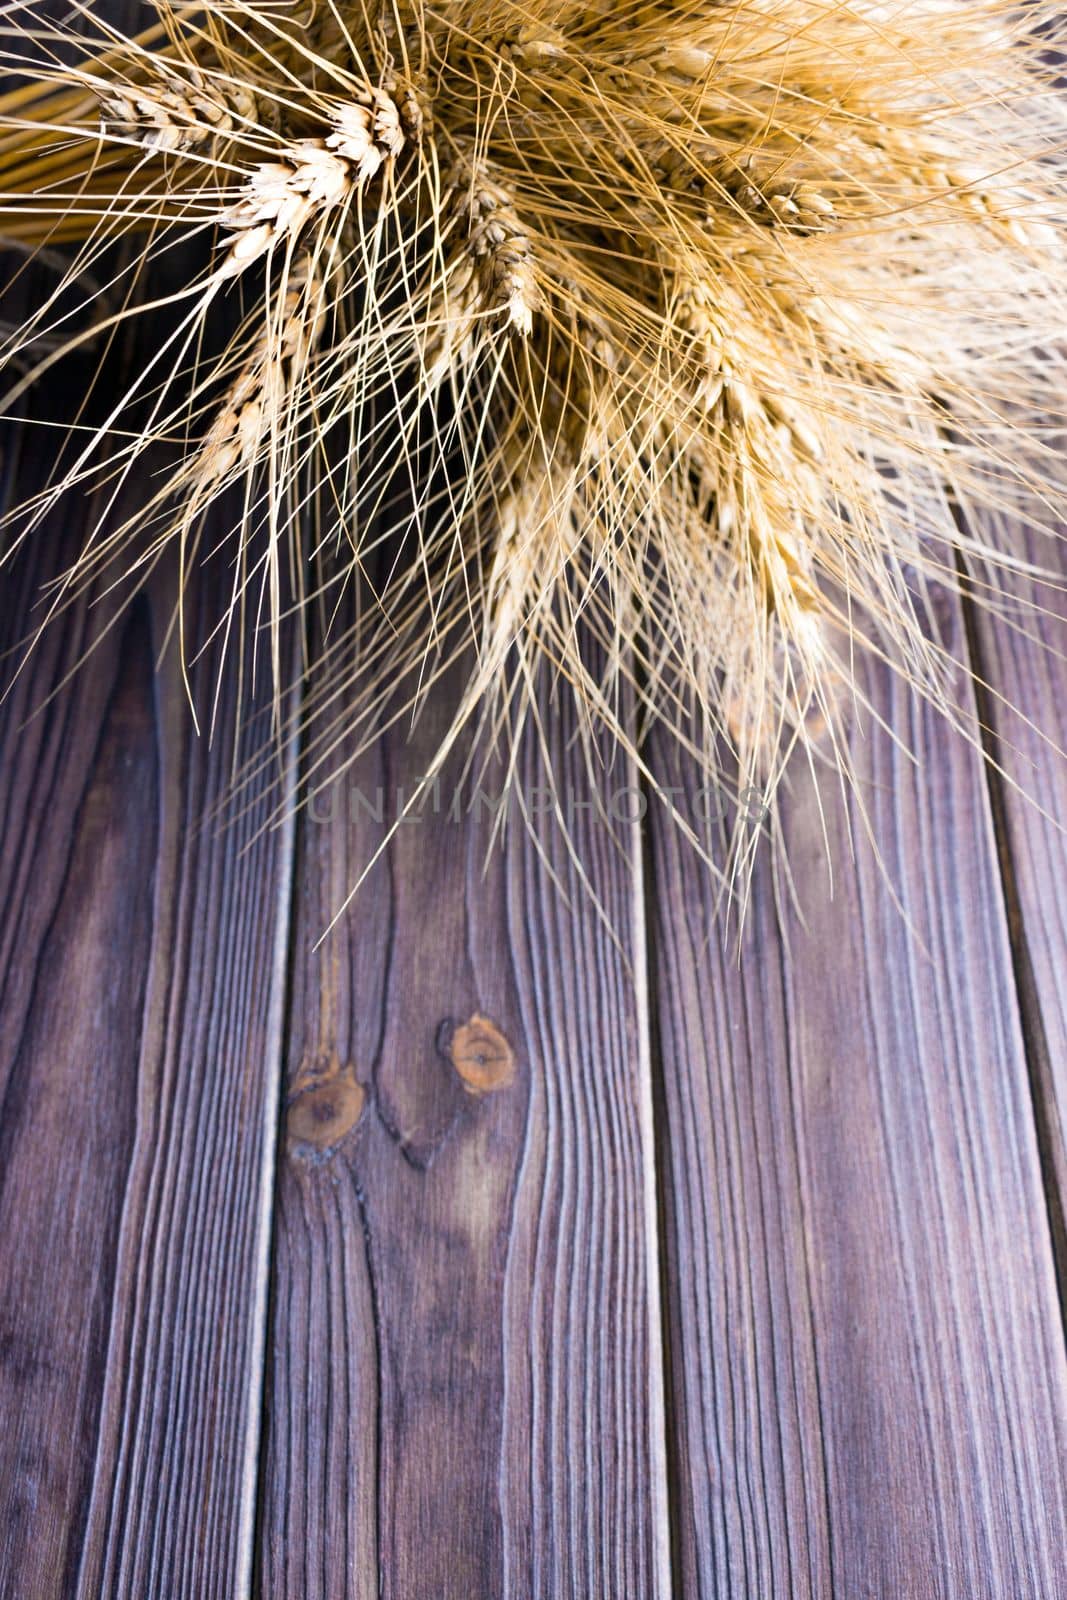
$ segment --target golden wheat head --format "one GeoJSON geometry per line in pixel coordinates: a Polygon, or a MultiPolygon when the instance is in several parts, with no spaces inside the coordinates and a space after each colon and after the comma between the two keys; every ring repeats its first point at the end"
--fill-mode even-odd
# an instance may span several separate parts
{"type": "Polygon", "coordinates": [[[290,597],[336,599],[392,536],[407,553],[373,589],[389,624],[377,640],[338,638],[308,758],[313,783],[344,731],[368,726],[405,674],[422,695],[455,657],[470,659],[470,680],[442,752],[471,717],[511,739],[547,673],[567,682],[587,717],[633,744],[620,692],[627,683],[643,722],[671,729],[723,783],[772,793],[792,749],[848,763],[837,732],[841,705],[857,695],[856,645],[878,652],[953,716],[951,663],[925,623],[929,588],[970,579],[996,604],[1010,563],[950,511],[995,506],[1053,533],[1065,506],[1060,459],[1052,447],[1063,399],[1065,101],[1051,64],[1065,32],[1057,5],[978,0],[228,0],[204,10],[156,0],[154,24],[134,38],[83,20],[78,32],[9,8],[8,66],[20,79],[0,105],[0,170],[6,238],[21,248],[68,249],[67,278],[7,340],[9,412],[37,373],[88,332],[65,333],[70,287],[106,263],[118,316],[168,316],[150,361],[90,436],[74,431],[51,485],[11,523],[11,544],[29,537],[59,496],[105,484],[104,507],[54,604],[117,565],[144,574],[172,548],[189,571],[211,507],[232,506],[233,605],[271,634],[276,682],[284,676],[278,629],[290,597]],[[117,490],[158,441],[190,440],[182,458],[128,524],[111,512],[117,490]],[[177,289],[156,290],[156,272],[181,242],[194,265],[177,289]],[[213,346],[207,325],[230,307],[234,332],[213,346]]]}

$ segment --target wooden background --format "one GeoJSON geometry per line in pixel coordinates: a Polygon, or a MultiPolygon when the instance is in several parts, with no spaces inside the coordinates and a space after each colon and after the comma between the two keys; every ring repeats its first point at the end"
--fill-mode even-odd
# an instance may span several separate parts
{"type": "MultiPolygon", "coordinates": [[[[716,916],[710,879],[662,812],[610,831],[594,817],[565,709],[548,720],[588,886],[553,828],[512,831],[494,853],[484,807],[400,828],[326,940],[320,936],[386,832],[367,806],[331,805],[268,827],[278,798],[269,719],[238,720],[231,676],[212,741],[195,736],[173,650],[161,654],[173,596],[164,573],[113,629],[91,594],[45,635],[0,710],[0,1600],[120,1596],[135,1600],[570,1600],[823,1600],[1052,1600],[1067,1593],[1065,1288],[1067,1151],[1067,760],[1036,735],[1067,746],[1065,599],[1048,585],[1036,641],[946,603],[940,623],[989,688],[958,687],[999,773],[875,668],[869,692],[915,762],[873,724],[854,732],[859,798],[795,777],[783,809],[797,902],[778,895],[769,860],[760,861],[744,934],[716,916]],[[206,821],[227,797],[235,739],[243,760],[266,765],[222,827],[206,821]]],[[[10,652],[33,626],[39,594],[80,538],[68,511],[51,519],[4,580],[0,638],[10,652]]],[[[358,758],[343,793],[411,792],[446,714],[432,706],[411,739],[389,734],[358,758]]],[[[189,612],[195,700],[210,704],[222,569],[197,572],[189,612]]],[[[6,431],[1,451],[5,503],[43,483],[52,449],[46,430],[6,431]]],[[[652,746],[652,771],[686,796],[698,780],[671,751],[652,746]]],[[[530,746],[520,776],[531,790],[544,775],[530,746]]],[[[1026,554],[1026,535],[1006,526],[996,536],[1026,554]]]]}
{"type": "MultiPolygon", "coordinates": [[[[326,941],[318,939],[386,832],[370,813],[377,790],[411,789],[440,731],[433,707],[413,738],[383,736],[347,775],[368,805],[326,804],[265,829],[279,796],[269,765],[223,826],[204,823],[228,792],[237,713],[230,687],[212,741],[195,737],[173,650],[156,666],[173,599],[163,575],[113,629],[91,595],[45,636],[0,709],[0,1593],[5,1597],[524,1597],[1052,1597],[1067,1592],[1063,1475],[1067,1390],[1060,1300],[1065,1266],[1065,765],[997,696],[1065,743],[1061,621],[1041,621],[1045,646],[946,606],[942,623],[992,686],[977,708],[1002,775],[875,669],[870,692],[917,762],[872,726],[853,739],[862,798],[822,797],[835,874],[831,895],[819,797],[797,776],[784,806],[801,916],[760,862],[744,936],[715,916],[712,881],[662,813],[611,834],[582,804],[584,777],[564,711],[548,724],[599,917],[556,830],[514,831],[487,857],[491,820],[482,808],[401,828],[326,941]],[[859,806],[868,808],[883,861],[865,840],[859,806]]],[[[80,531],[57,515],[5,580],[4,647],[22,640],[80,531]]],[[[224,573],[208,565],[193,584],[194,697],[209,699],[217,646],[207,639],[224,573]]],[[[5,493],[27,494],[48,469],[44,430],[5,436],[5,493]]],[[[668,751],[650,751],[655,775],[683,791],[697,781],[668,751]]],[[[242,760],[274,753],[268,720],[238,732],[242,760]]],[[[528,749],[521,781],[538,784],[538,757],[528,749]]]]}

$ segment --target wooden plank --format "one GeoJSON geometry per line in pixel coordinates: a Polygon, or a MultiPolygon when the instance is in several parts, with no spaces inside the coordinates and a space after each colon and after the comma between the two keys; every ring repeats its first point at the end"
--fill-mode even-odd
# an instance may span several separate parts
{"type": "MultiPolygon", "coordinates": [[[[674,828],[653,819],[654,971],[659,1022],[675,1477],[675,1543],[680,1593],[721,1597],[896,1596],[1049,1597],[1067,1584],[1067,1533],[1062,1468],[1067,1430],[1067,1374],[1002,897],[981,765],[973,751],[880,671],[870,668],[871,697],[919,760],[915,767],[872,725],[853,739],[864,799],[884,861],[884,875],[863,835],[858,799],[821,786],[835,873],[830,897],[819,798],[810,777],[798,772],[784,801],[785,840],[806,927],[762,860],[741,948],[714,917],[712,884],[674,828]],[[893,904],[893,885],[913,932],[893,904]]],[[[660,749],[656,769],[696,814],[692,774],[660,749]]],[[[960,649],[962,618],[947,606],[948,643],[960,649]]]]}
{"type": "MultiPolygon", "coordinates": [[[[49,637],[0,715],[0,1307],[0,1594],[48,1597],[72,1593],[83,1538],[100,1409],[122,1203],[122,1184],[136,1133],[137,1058],[148,971],[152,873],[158,846],[158,781],[144,613],[133,621],[124,641],[125,670],[119,670],[120,636],[103,644],[92,664],[45,713],[20,726],[86,636],[87,620],[81,611],[49,637]]],[[[4,624],[7,644],[20,637],[44,563],[45,535],[37,559],[25,563],[4,624]]]]}
{"type": "Polygon", "coordinates": [[[1062,956],[1067,944],[1067,758],[1067,705],[1064,694],[1064,662],[1067,657],[1067,599],[1062,588],[1066,566],[1062,545],[1002,517],[987,517],[985,536],[999,548],[1051,575],[1048,581],[1016,579],[1011,586],[1018,602],[999,619],[983,608],[974,609],[973,645],[980,673],[992,690],[980,694],[980,711],[992,737],[990,783],[1003,863],[1013,950],[1059,1274],[1061,1300],[1067,1296],[1067,1086],[1067,993],[1062,974],[1062,956]]]}
{"type": "MultiPolygon", "coordinates": [[[[290,839],[283,831],[253,839],[270,803],[266,780],[252,795],[250,813],[228,828],[203,824],[229,782],[235,712],[232,689],[223,693],[215,744],[196,738],[173,652],[157,677],[153,667],[170,611],[167,593],[157,586],[36,717],[21,726],[101,629],[106,610],[79,605],[48,635],[2,710],[0,778],[0,1096],[0,1592],[5,1596],[235,1596],[247,1587],[260,1397],[272,1152],[276,1123],[290,839]]],[[[68,513],[40,531],[5,616],[10,637],[24,632],[30,599],[79,535],[68,513]]],[[[205,639],[220,572],[194,583],[189,618],[194,643],[205,639]]],[[[215,662],[210,647],[193,674],[194,693],[205,706],[215,662]]],[[[262,750],[270,728],[263,721],[243,733],[243,756],[262,750]]],[[[35,474],[27,467],[18,477],[24,492],[35,474]]]]}
{"type": "MultiPolygon", "coordinates": [[[[625,1595],[636,1600],[667,1593],[657,1270],[653,1221],[652,1140],[640,918],[635,908],[637,840],[627,827],[616,844],[590,812],[565,703],[547,719],[552,758],[573,811],[575,842],[615,934],[596,914],[554,825],[543,827],[544,860],[520,825],[486,861],[492,820],[467,786],[452,818],[454,771],[443,780],[439,810],[401,828],[333,933],[315,945],[395,816],[397,791],[410,795],[444,728],[454,684],[436,691],[417,729],[382,736],[302,825],[286,1152],[280,1175],[260,1595],[303,1599],[625,1595]],[[555,870],[572,898],[570,910],[549,881],[555,870]]],[[[545,781],[532,741],[525,745],[518,776],[529,796],[545,781]]],[[[495,803],[501,774],[490,768],[478,786],[495,803]]]]}

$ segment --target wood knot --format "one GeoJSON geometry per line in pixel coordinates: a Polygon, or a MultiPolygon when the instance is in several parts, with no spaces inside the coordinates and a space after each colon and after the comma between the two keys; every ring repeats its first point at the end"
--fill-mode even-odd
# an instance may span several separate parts
{"type": "Polygon", "coordinates": [[[475,1012],[464,1024],[456,1026],[449,1020],[443,1023],[439,1035],[440,1047],[453,1066],[468,1092],[479,1095],[498,1091],[511,1085],[515,1077],[516,1066],[514,1052],[497,1024],[475,1012]]]}
{"type": "Polygon", "coordinates": [[[321,1153],[332,1150],[357,1123],[366,1100],[366,1090],[356,1077],[353,1063],[341,1064],[334,1052],[320,1057],[300,1069],[289,1097],[287,1109],[287,1132],[290,1140],[321,1153]]]}

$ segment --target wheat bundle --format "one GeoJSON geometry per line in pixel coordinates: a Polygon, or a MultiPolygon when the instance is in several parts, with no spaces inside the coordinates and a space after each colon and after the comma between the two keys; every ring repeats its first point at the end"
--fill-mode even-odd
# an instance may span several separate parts
{"type": "MultiPolygon", "coordinates": [[[[117,563],[145,572],[174,547],[189,571],[210,508],[232,503],[233,606],[270,631],[279,686],[286,573],[300,605],[350,584],[388,534],[404,533],[408,553],[375,592],[389,625],[377,644],[337,645],[309,765],[321,772],[343,728],[372,723],[386,689],[413,672],[419,696],[465,651],[471,676],[443,751],[471,717],[512,739],[546,673],[567,681],[588,719],[633,746],[634,722],[618,710],[628,682],[643,720],[671,729],[719,781],[771,796],[792,750],[848,764],[838,732],[842,704],[858,697],[857,647],[882,655],[954,718],[952,662],[928,625],[930,588],[968,581],[989,604],[1002,604],[1012,558],[983,543],[973,509],[994,506],[1054,535],[1065,502],[1057,433],[1063,394],[1065,110],[1054,63],[1064,29],[1057,5],[967,0],[223,0],[206,10],[155,0],[155,27],[130,38],[98,21],[64,29],[17,8],[5,57],[20,81],[0,102],[3,234],[22,249],[68,248],[67,289],[124,243],[111,286],[128,305],[97,320],[179,312],[143,371],[90,436],[73,435],[53,480],[12,526],[12,545],[29,536],[59,496],[126,479],[157,440],[188,440],[184,456],[130,523],[101,515],[59,591],[65,597],[117,563]],[[177,289],[152,297],[157,265],[182,241],[198,244],[200,264],[177,289]],[[237,330],[214,348],[204,329],[220,307],[240,304],[237,330]]],[[[13,376],[6,411],[65,343],[59,288],[5,342],[13,376]]]]}

